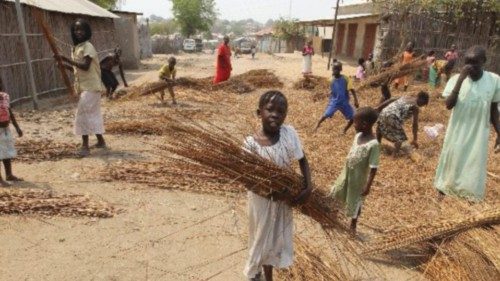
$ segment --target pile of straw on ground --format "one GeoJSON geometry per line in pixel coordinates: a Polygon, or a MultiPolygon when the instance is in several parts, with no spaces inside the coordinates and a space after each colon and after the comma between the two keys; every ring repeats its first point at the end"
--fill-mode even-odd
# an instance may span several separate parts
{"type": "Polygon", "coordinates": [[[220,178],[216,172],[205,169],[200,169],[195,171],[196,167],[194,165],[187,168],[185,162],[169,159],[162,159],[161,161],[141,162],[138,161],[115,164],[108,166],[100,175],[100,179],[104,181],[121,181],[131,183],[144,184],[150,187],[172,190],[188,191],[189,192],[216,195],[233,196],[244,193],[245,189],[240,185],[220,178]]]}
{"type": "Polygon", "coordinates": [[[162,135],[165,131],[162,120],[158,118],[142,118],[138,120],[119,120],[111,121],[106,124],[106,129],[107,133],[118,134],[128,134],[151,135],[162,135]]]}
{"type": "Polygon", "coordinates": [[[67,158],[72,158],[76,157],[76,153],[79,145],[72,143],[59,143],[52,140],[47,139],[43,140],[24,139],[15,144],[18,151],[18,155],[17,159],[23,162],[27,162],[29,163],[41,161],[56,161],[67,158]]]}
{"type": "Polygon", "coordinates": [[[266,69],[255,69],[232,77],[228,80],[214,85],[212,77],[201,78],[181,77],[177,78],[175,82],[168,82],[161,80],[150,82],[146,82],[138,86],[133,86],[127,89],[122,89],[120,93],[116,96],[126,96],[125,99],[129,99],[152,94],[165,90],[167,87],[171,86],[183,88],[187,88],[207,93],[208,92],[220,91],[240,94],[252,92],[257,88],[282,88],[283,84],[275,74],[266,69]]]}
{"type": "Polygon", "coordinates": [[[57,215],[74,217],[78,216],[97,217],[108,218],[113,216],[114,212],[114,208],[105,202],[96,201],[92,200],[86,196],[73,194],[61,194],[57,195],[48,190],[22,190],[0,189],[0,214],[37,214],[53,216],[57,215]]]}

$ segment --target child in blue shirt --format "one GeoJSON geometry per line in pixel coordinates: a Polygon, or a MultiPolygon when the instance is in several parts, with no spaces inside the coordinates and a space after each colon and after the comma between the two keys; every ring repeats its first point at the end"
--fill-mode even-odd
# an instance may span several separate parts
{"type": "Polygon", "coordinates": [[[342,64],[336,60],[333,65],[333,80],[331,84],[331,89],[329,101],[328,105],[322,117],[318,122],[315,131],[319,128],[322,122],[329,118],[333,117],[336,111],[340,111],[344,116],[348,122],[346,126],[343,131],[344,135],[353,123],[354,110],[349,103],[349,90],[352,94],[354,99],[354,104],[357,109],[359,106],[358,100],[355,92],[353,88],[350,80],[347,76],[341,75],[342,68],[342,64]]]}

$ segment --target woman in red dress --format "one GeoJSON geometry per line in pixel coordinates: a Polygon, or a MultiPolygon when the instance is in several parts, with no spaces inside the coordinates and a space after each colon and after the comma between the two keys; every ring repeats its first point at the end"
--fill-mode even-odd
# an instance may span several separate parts
{"type": "Polygon", "coordinates": [[[230,59],[231,55],[231,50],[229,46],[229,37],[225,35],[224,39],[224,43],[219,46],[218,51],[216,67],[216,74],[212,83],[216,84],[228,80],[230,76],[232,68],[230,59]]]}

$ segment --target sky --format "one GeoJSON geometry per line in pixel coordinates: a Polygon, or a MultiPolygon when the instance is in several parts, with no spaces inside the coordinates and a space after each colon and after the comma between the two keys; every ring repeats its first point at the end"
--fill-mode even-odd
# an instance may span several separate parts
{"type": "MultiPolygon", "coordinates": [[[[276,19],[280,17],[289,17],[291,12],[291,17],[303,20],[320,19],[333,18],[333,8],[336,4],[336,0],[215,0],[220,19],[237,20],[252,18],[260,22],[264,23],[269,19],[276,19]]],[[[166,18],[172,17],[171,8],[171,2],[168,0],[124,0],[121,9],[126,11],[141,12],[147,17],[153,14],[166,18]]],[[[362,0],[344,0],[340,3],[348,4],[362,2],[367,2],[362,0]]]]}

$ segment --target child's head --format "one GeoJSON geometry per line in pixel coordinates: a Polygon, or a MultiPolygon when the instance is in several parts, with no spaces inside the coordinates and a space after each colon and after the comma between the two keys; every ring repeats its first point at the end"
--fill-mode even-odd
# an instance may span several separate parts
{"type": "Polygon", "coordinates": [[[370,107],[362,107],[357,110],[353,118],[354,126],[357,132],[364,132],[371,131],[371,130],[373,126],[376,122],[378,118],[378,114],[376,110],[370,107]]]}
{"type": "Polygon", "coordinates": [[[358,65],[362,66],[362,64],[363,66],[365,62],[364,58],[359,58],[358,61],[358,65]]]}
{"type": "Polygon", "coordinates": [[[230,39],[229,36],[228,37],[227,35],[223,37],[223,40],[226,45],[229,44],[230,39]]]}
{"type": "Polygon", "coordinates": [[[482,69],[487,60],[486,54],[486,50],[484,47],[476,45],[472,47],[466,52],[465,56],[464,61],[466,65],[471,65],[472,69],[469,74],[473,78],[477,77],[478,79],[482,73],[482,69]]]}
{"type": "Polygon", "coordinates": [[[287,100],[284,94],[279,91],[272,90],[265,93],[260,97],[257,111],[257,115],[261,118],[262,122],[263,129],[267,132],[274,133],[278,132],[285,119],[287,114],[288,104],[287,100]]]}
{"type": "Polygon", "coordinates": [[[419,107],[426,106],[429,102],[429,95],[428,93],[424,91],[420,91],[417,95],[417,104],[419,107]]]}
{"type": "Polygon", "coordinates": [[[72,24],[71,29],[71,35],[74,45],[77,45],[86,41],[90,40],[92,36],[92,33],[90,25],[84,20],[82,19],[78,19],[72,24]]]}
{"type": "Polygon", "coordinates": [[[405,50],[407,51],[412,52],[414,47],[414,43],[410,41],[410,42],[407,43],[405,50]]]}
{"type": "Polygon", "coordinates": [[[339,77],[342,70],[342,63],[338,61],[335,61],[333,64],[332,70],[333,72],[333,76],[338,77],[339,77]]]}
{"type": "Polygon", "coordinates": [[[176,64],[176,58],[172,56],[170,58],[169,56],[168,63],[169,67],[174,67],[176,64]]]}
{"type": "Polygon", "coordinates": [[[427,55],[430,57],[435,55],[435,51],[434,50],[430,50],[432,51],[429,51],[427,55]]]}
{"type": "Polygon", "coordinates": [[[454,51],[456,50],[456,45],[454,44],[451,45],[451,50],[454,51]]]}

